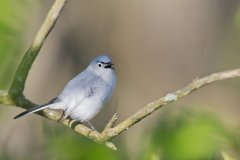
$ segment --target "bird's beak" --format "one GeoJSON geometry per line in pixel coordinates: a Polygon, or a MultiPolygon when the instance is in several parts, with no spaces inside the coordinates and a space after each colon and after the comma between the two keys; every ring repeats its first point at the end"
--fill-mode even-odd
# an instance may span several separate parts
{"type": "Polygon", "coordinates": [[[113,63],[110,63],[106,64],[107,65],[103,68],[109,68],[114,69],[113,65],[114,67],[114,64],[113,63]]]}

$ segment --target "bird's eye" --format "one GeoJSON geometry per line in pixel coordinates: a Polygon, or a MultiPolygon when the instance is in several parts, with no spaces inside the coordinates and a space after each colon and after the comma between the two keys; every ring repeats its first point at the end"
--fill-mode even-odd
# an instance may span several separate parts
{"type": "Polygon", "coordinates": [[[98,67],[101,67],[102,66],[101,63],[98,63],[98,67]]]}

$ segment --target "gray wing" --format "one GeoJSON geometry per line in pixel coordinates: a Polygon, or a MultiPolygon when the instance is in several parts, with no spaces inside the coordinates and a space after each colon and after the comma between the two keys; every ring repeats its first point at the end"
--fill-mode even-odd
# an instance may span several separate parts
{"type": "Polygon", "coordinates": [[[71,103],[75,103],[72,105],[77,105],[85,98],[90,97],[88,96],[93,96],[98,88],[97,86],[99,86],[98,83],[101,83],[102,80],[96,75],[91,72],[83,71],[85,72],[83,72],[74,78],[70,81],[68,83],[65,87],[62,92],[59,96],[64,102],[65,100],[67,104],[71,105],[71,103]]]}

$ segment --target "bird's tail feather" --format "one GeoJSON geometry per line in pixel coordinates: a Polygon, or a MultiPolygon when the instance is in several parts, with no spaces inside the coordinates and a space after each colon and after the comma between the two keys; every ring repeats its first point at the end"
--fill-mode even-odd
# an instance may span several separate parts
{"type": "Polygon", "coordinates": [[[16,119],[22,117],[22,116],[30,114],[44,109],[48,107],[48,105],[42,105],[38,106],[31,108],[28,110],[21,113],[14,117],[14,119],[16,119]]]}
{"type": "Polygon", "coordinates": [[[14,119],[17,119],[23,116],[36,112],[42,110],[51,106],[51,105],[55,105],[57,102],[57,98],[56,98],[52,100],[46,104],[41,105],[37,106],[34,107],[29,109],[29,110],[23,112],[14,117],[14,119]]]}

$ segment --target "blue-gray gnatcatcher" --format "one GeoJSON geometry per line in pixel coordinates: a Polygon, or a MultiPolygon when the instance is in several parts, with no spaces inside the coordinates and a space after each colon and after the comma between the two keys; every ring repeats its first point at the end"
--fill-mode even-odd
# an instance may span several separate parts
{"type": "Polygon", "coordinates": [[[106,55],[100,55],[91,61],[87,68],[73,79],[69,81],[59,96],[55,98],[46,104],[34,107],[17,115],[14,119],[42,110],[46,108],[53,109],[60,109],[64,111],[61,117],[58,121],[60,122],[64,120],[65,118],[69,116],[73,119],[82,122],[87,122],[94,130],[94,127],[88,121],[93,118],[102,108],[104,104],[108,101],[112,94],[116,84],[116,77],[114,68],[110,58],[106,55]]]}

